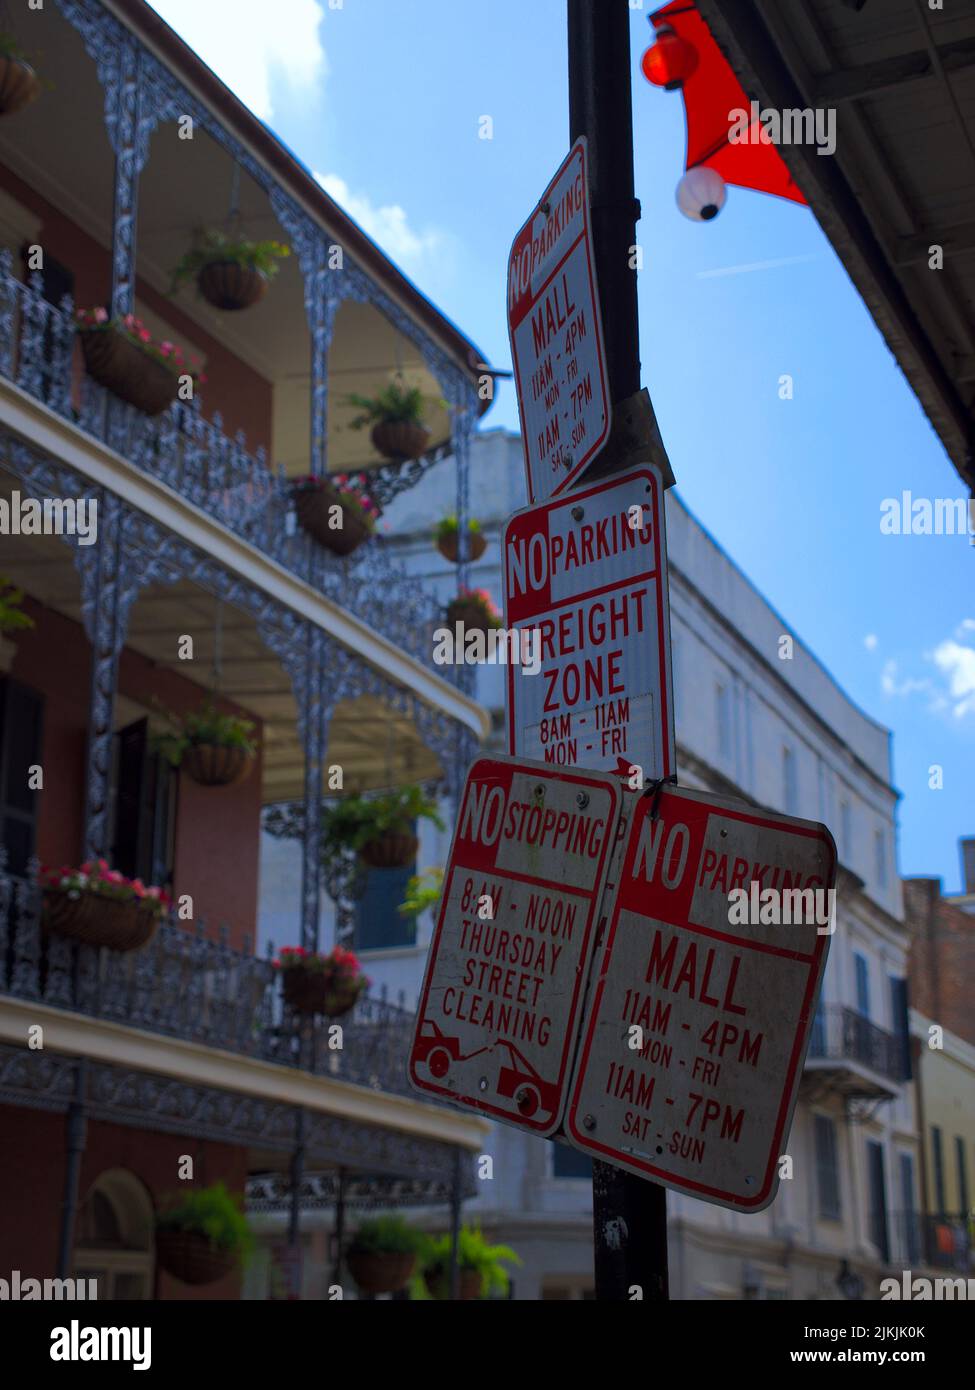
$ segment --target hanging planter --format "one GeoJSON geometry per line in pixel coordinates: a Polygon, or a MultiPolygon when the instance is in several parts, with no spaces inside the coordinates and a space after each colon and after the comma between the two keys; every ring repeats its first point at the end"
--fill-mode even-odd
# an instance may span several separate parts
{"type": "Polygon", "coordinates": [[[156,345],[141,320],[130,314],[121,319],[111,319],[104,308],[77,311],[76,323],[88,375],[115,395],[148,416],[157,416],[176,400],[181,376],[189,375],[196,384],[205,381],[196,359],[187,359],[180,348],[167,340],[156,345]]]}
{"type": "MultiPolygon", "coordinates": [[[[462,1226],[458,1233],[457,1255],[459,1280],[458,1297],[462,1302],[485,1298],[495,1293],[505,1296],[511,1279],[505,1264],[522,1264],[520,1257],[507,1245],[489,1245],[478,1228],[462,1226]]],[[[431,1297],[438,1300],[450,1299],[451,1235],[447,1233],[435,1238],[427,1237],[421,1253],[426,1288],[431,1297]]]]}
{"type": "MultiPolygon", "coordinates": [[[[459,558],[459,528],[456,516],[448,516],[438,524],[435,534],[435,541],[437,548],[446,559],[453,563],[457,563],[459,558]]],[[[468,524],[467,548],[469,561],[478,561],[483,555],[487,547],[487,539],[481,534],[479,521],[472,518],[468,524]]]]}
{"type": "Polygon", "coordinates": [[[464,590],[447,606],[446,620],[452,627],[461,622],[465,632],[476,632],[486,637],[487,631],[502,627],[501,615],[486,590],[464,590]]]}
{"type": "Polygon", "coordinates": [[[231,1273],[253,1246],[253,1238],[239,1204],[220,1182],[210,1187],[189,1192],[157,1217],[155,1239],[157,1260],[161,1269],[182,1283],[197,1286],[213,1283],[231,1273]]]}
{"type": "Polygon", "coordinates": [[[282,949],[273,967],[281,973],[284,1001],[296,1012],[307,1015],[323,1014],[333,1018],[342,1016],[351,1010],[371,982],[360,970],[358,959],[353,952],[337,946],[328,954],[308,952],[299,947],[282,949]]]}
{"type": "Polygon", "coordinates": [[[419,844],[414,827],[418,819],[427,819],[442,830],[444,826],[433,800],[418,785],[409,785],[379,796],[369,797],[345,796],[327,809],[322,822],[324,853],[327,861],[340,858],[345,850],[354,849],[366,864],[374,868],[404,867],[414,861],[419,844]]]}
{"type": "Polygon", "coordinates": [[[41,94],[42,84],[34,69],[26,60],[24,53],[10,34],[0,34],[0,115],[14,114],[31,104],[41,94]]]}
{"type": "Polygon", "coordinates": [[[296,480],[293,492],[296,513],[300,525],[317,541],[335,554],[346,556],[352,553],[371,537],[381,510],[367,491],[368,481],[363,473],[353,479],[346,475],[332,475],[328,477],[307,476],[296,480]]]}
{"type": "Polygon", "coordinates": [[[290,254],[290,248],[274,240],[256,242],[215,228],[202,228],[196,234],[195,245],[183,256],[172,272],[172,293],[186,282],[195,280],[198,293],[215,308],[225,311],[243,311],[264,298],[270,283],[279,270],[279,261],[290,254]]]}
{"type": "Polygon", "coordinates": [[[153,748],[165,756],[172,766],[182,768],[192,780],[203,786],[220,787],[233,785],[242,781],[249,775],[255,760],[257,745],[253,737],[254,721],[219,712],[211,699],[199,709],[184,716],[166,715],[173,731],[153,736],[153,748]]]}
{"type": "Polygon", "coordinates": [[[361,1293],[373,1295],[398,1292],[408,1285],[416,1269],[422,1236],[408,1225],[402,1216],[392,1214],[364,1220],[359,1226],[346,1252],[346,1265],[361,1293]]]}
{"type": "Polygon", "coordinates": [[[377,451],[385,458],[394,462],[403,462],[421,457],[427,450],[431,437],[422,420],[424,398],[418,387],[406,387],[398,378],[372,398],[354,394],[348,396],[348,402],[363,412],[351,422],[351,428],[359,429],[371,426],[371,440],[377,451]]]}
{"type": "Polygon", "coordinates": [[[42,931],[73,939],[81,944],[124,952],[139,950],[151,940],[169,906],[169,897],[158,887],[145,887],[139,879],[131,880],[109,868],[105,860],[88,861],[79,868],[42,869],[42,931]]]}

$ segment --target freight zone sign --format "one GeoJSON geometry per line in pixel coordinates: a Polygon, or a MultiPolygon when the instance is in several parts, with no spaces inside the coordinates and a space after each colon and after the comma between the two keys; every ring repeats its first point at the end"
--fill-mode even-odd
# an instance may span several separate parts
{"type": "Polygon", "coordinates": [[[591,243],[586,141],[582,136],[574,145],[528,221],[517,234],[510,253],[508,272],[508,321],[525,456],[529,500],[534,502],[562,491],[579,476],[604,445],[610,431],[610,410],[600,314],[591,243]]]}
{"type": "Polygon", "coordinates": [[[616,781],[597,772],[557,772],[544,764],[485,757],[471,765],[444,879],[439,918],[429,955],[409,1061],[409,1078],[416,1089],[442,1096],[545,1137],[560,1124],[580,1028],[584,993],[622,794],[616,781]]]}
{"type": "Polygon", "coordinates": [[[515,513],[506,526],[503,545],[506,626],[530,633],[532,662],[509,664],[507,694],[508,752],[556,764],[608,770],[631,778],[636,767],[646,782],[676,771],[670,662],[669,609],[663,485],[658,469],[646,464],[625,475],[515,513]]]}
{"type": "Polygon", "coordinates": [[[835,872],[835,845],[824,825],[749,810],[702,793],[668,789],[658,798],[640,797],[627,829],[627,843],[593,998],[571,1084],[565,1131],[570,1143],[593,1156],[697,1198],[743,1211],[760,1211],[774,1199],[827,953],[835,872]]]}

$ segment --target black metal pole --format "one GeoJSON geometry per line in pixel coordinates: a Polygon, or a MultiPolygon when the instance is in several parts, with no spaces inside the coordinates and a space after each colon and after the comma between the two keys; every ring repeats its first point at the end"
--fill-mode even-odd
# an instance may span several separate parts
{"type": "Polygon", "coordinates": [[[332,1278],[333,1285],[341,1285],[342,1281],[345,1235],[346,1195],[346,1169],[341,1166],[338,1170],[337,1181],[334,1232],[335,1245],[332,1278]]]}
{"type": "Polygon", "coordinates": [[[459,1297],[460,1289],[459,1242],[461,1215],[461,1150],[456,1148],[453,1155],[451,1189],[451,1236],[449,1274],[449,1299],[456,1301],[459,1297]]]}
{"type": "Polygon", "coordinates": [[[301,1189],[304,1178],[306,1127],[306,1112],[298,1108],[295,1118],[295,1146],[291,1158],[288,1239],[290,1255],[290,1299],[300,1299],[302,1286],[302,1259],[300,1225],[301,1201],[301,1189]]]}
{"type": "Polygon", "coordinates": [[[66,1124],[66,1156],[64,1190],[59,1238],[58,1279],[71,1278],[75,1227],[82,1157],[85,1150],[87,1133],[86,1102],[88,1063],[87,1058],[80,1058],[76,1065],[74,1098],[68,1109],[66,1124]]]}
{"type": "MultiPolygon", "coordinates": [[[[597,280],[601,305],[610,397],[614,407],[640,390],[640,374],[637,285],[632,253],[640,211],[634,192],[629,0],[568,0],[568,38],[570,141],[585,135],[588,143],[592,226],[597,280]]],[[[669,1297],[665,1189],[596,1160],[593,1165],[594,1254],[596,1298],[603,1301],[665,1300],[669,1297]]]]}

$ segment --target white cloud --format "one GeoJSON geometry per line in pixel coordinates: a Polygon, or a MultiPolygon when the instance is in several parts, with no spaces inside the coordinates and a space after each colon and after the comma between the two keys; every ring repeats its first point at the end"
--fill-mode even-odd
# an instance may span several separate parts
{"type": "Polygon", "coordinates": [[[695,278],[701,279],[710,278],[715,278],[767,270],[797,264],[807,263],[819,259],[818,255],[812,254],[774,259],[706,270],[697,272],[695,278]]]}
{"type": "Polygon", "coordinates": [[[428,268],[443,250],[446,239],[444,233],[435,228],[427,228],[420,232],[411,227],[406,211],[398,204],[376,205],[365,195],[354,193],[339,175],[315,173],[315,177],[326,191],[397,264],[414,276],[428,268]]]}
{"type": "Polygon", "coordinates": [[[876,650],[878,646],[878,635],[870,633],[864,637],[864,645],[867,650],[872,652],[876,650]]]}
{"type": "Polygon", "coordinates": [[[952,714],[958,719],[975,714],[975,648],[947,639],[934,650],[931,659],[947,679],[949,696],[952,702],[952,714]]]}
{"type": "Polygon", "coordinates": [[[271,97],[272,75],[294,88],[310,89],[323,81],[329,69],[318,29],[324,16],[321,0],[272,0],[270,5],[261,0],[150,0],[156,10],[255,114],[267,122],[274,115],[271,97]]]}
{"type": "Polygon", "coordinates": [[[975,715],[975,619],[963,619],[951,637],[942,641],[931,651],[924,652],[924,662],[936,669],[938,676],[927,675],[920,677],[901,675],[897,661],[890,659],[884,663],[880,678],[881,692],[890,697],[905,697],[916,694],[926,695],[928,712],[950,714],[958,721],[975,715]]]}

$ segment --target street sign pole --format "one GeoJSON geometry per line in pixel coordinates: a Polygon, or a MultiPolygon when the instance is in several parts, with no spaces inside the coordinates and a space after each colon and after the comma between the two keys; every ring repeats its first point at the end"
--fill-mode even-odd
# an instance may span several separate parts
{"type": "MultiPolygon", "coordinates": [[[[568,42],[570,143],[586,136],[590,158],[591,204],[596,274],[601,301],[610,398],[613,405],[636,396],[640,386],[639,339],[636,272],[631,267],[639,209],[634,190],[632,114],[628,0],[568,0],[568,42]]],[[[665,1188],[597,1160],[593,1164],[594,1260],[597,1301],[626,1301],[639,1296],[653,1302],[669,1298],[665,1188]]]]}

